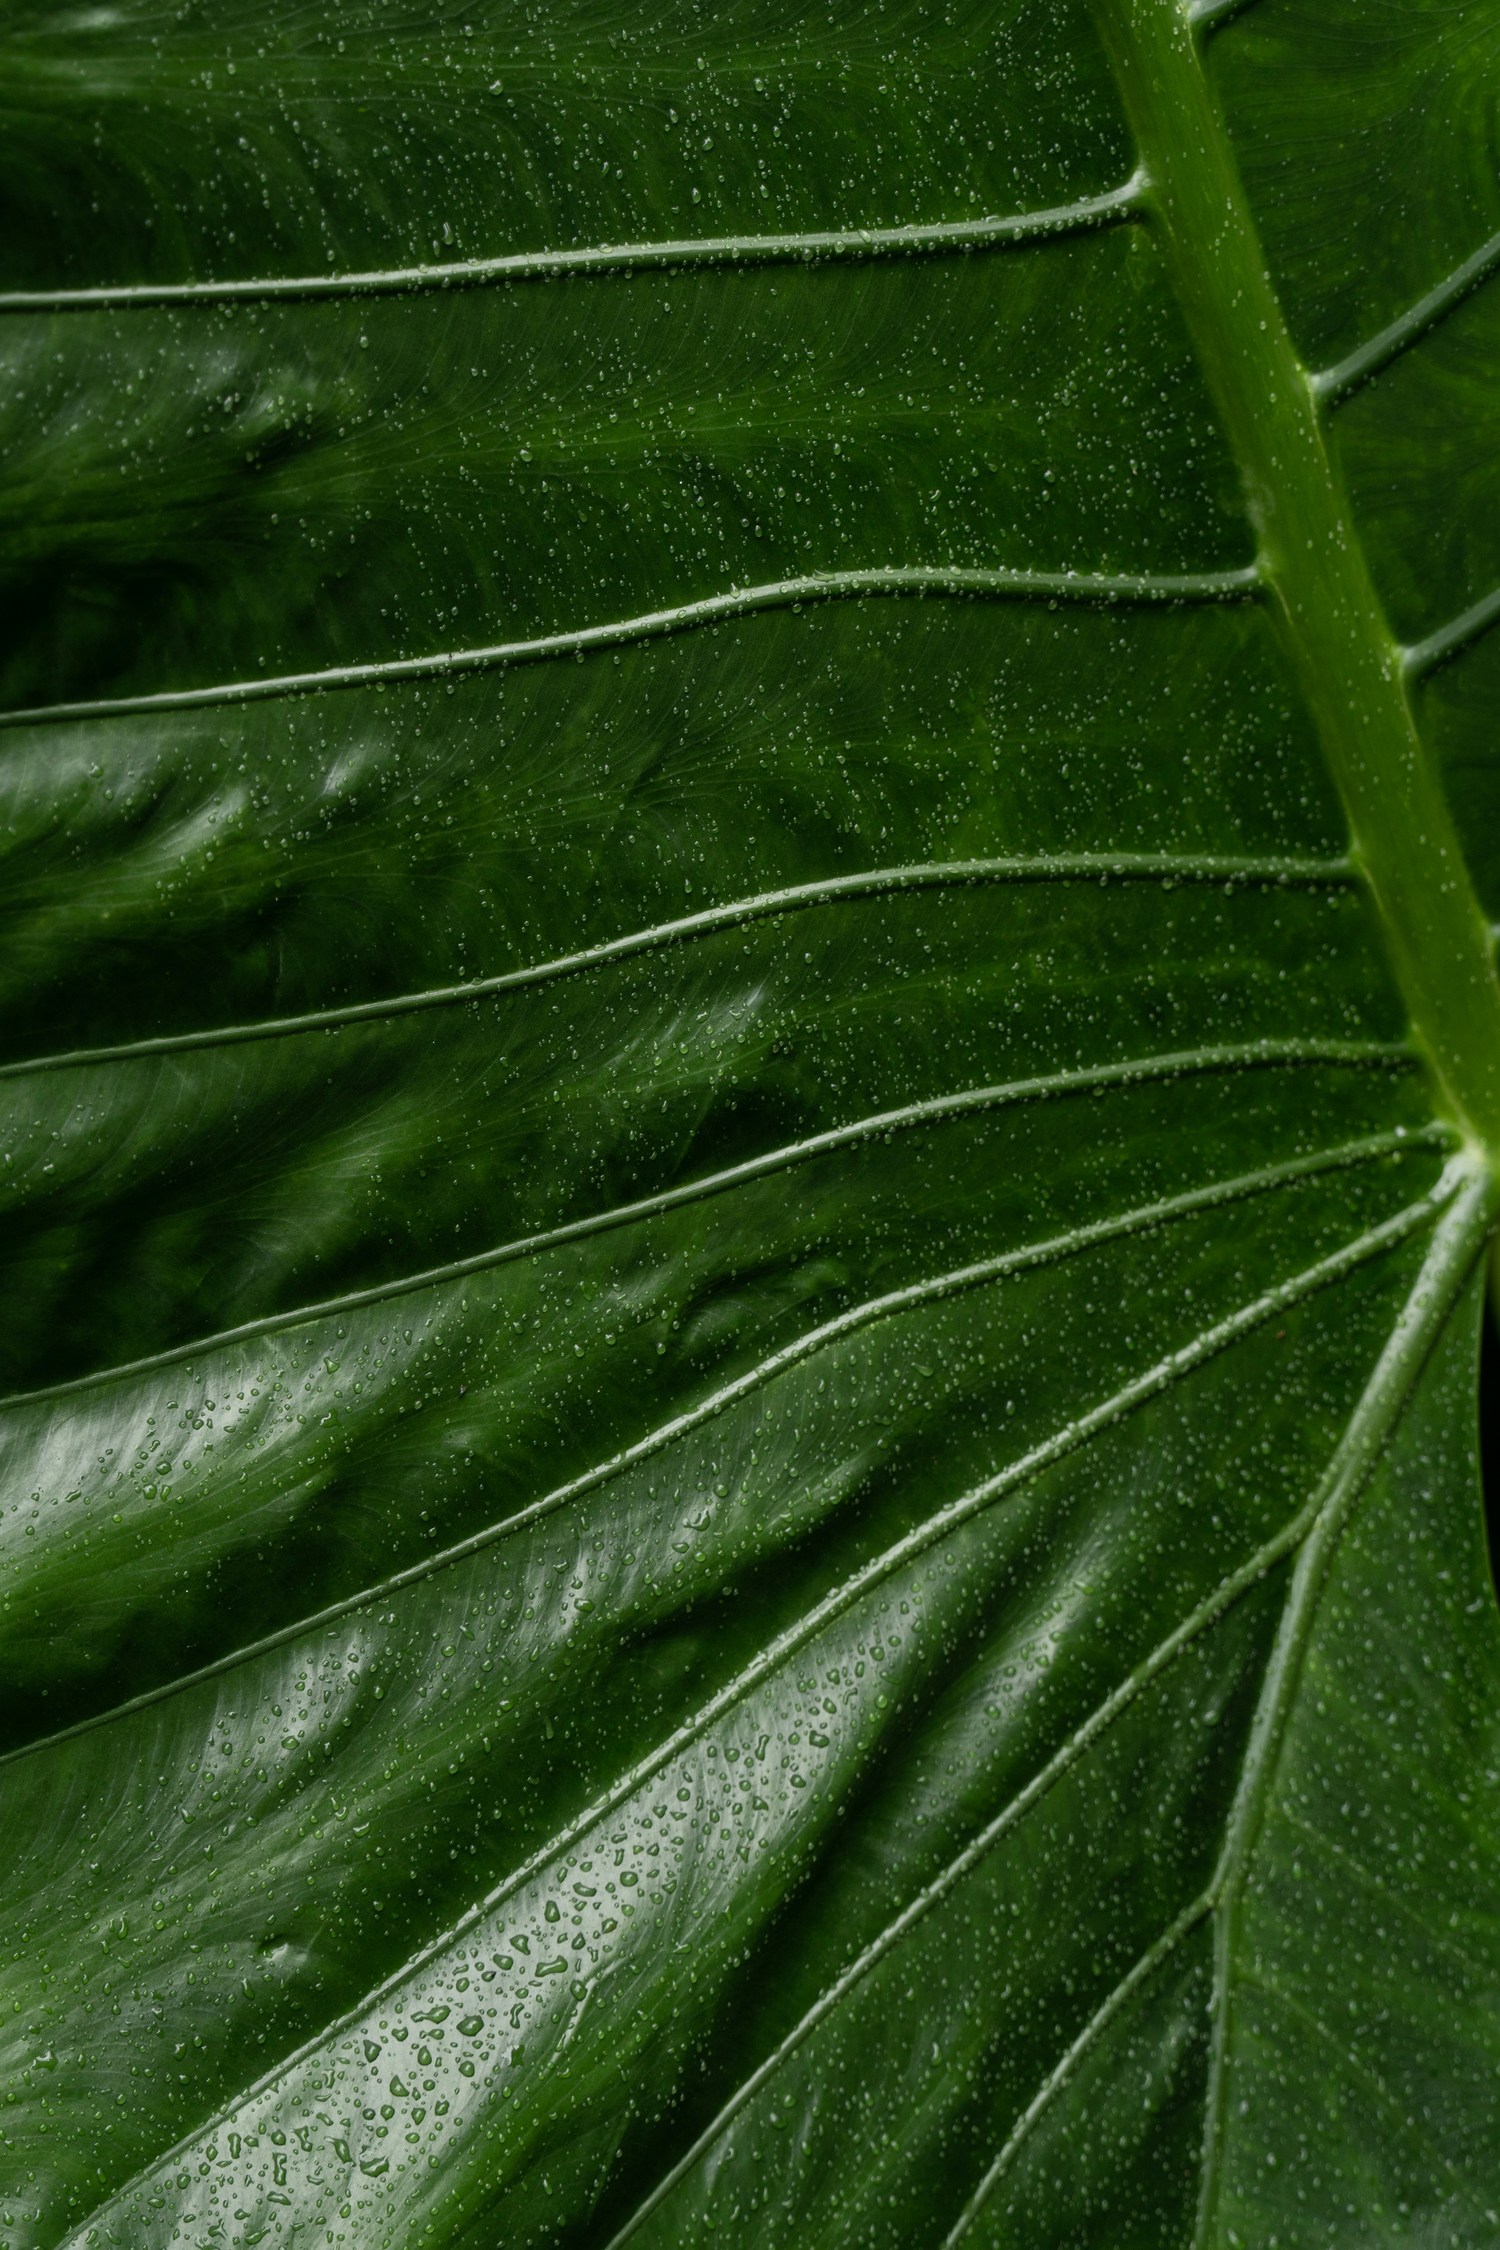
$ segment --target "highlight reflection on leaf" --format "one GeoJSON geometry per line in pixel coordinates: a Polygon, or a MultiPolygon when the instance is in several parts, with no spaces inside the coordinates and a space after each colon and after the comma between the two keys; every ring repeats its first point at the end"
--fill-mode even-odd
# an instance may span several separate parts
{"type": "Polygon", "coordinates": [[[27,5],[3,29],[4,823],[2,1365],[0,2219],[24,2250],[201,2245],[1012,2245],[1034,2250],[1494,2241],[1500,2228],[1500,1642],[1476,1496],[1473,1356],[1500,1120],[1492,682],[1500,513],[1486,506],[1500,210],[1482,107],[1496,25],[1477,0],[1375,18],[1352,0],[924,0],[871,10],[339,5],[318,15],[212,0],[178,20],[131,0],[91,16],[27,5]]]}

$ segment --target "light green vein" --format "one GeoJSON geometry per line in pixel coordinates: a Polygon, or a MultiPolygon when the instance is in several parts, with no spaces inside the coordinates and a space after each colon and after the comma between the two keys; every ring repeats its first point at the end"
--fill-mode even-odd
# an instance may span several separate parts
{"type": "MultiPolygon", "coordinates": [[[[1389,1430],[1391,1400],[1388,1346],[1358,1403],[1330,1466],[1304,1507],[1276,1534],[1216,1587],[1094,1710],[988,1825],[864,1948],[740,2087],[608,2245],[617,2250],[727,2130],[779,2068],[920,1920],[935,1908],[989,1854],[1167,1668],[1303,1542],[1353,1474],[1356,1497],[1389,1430]]],[[[1408,1323],[1429,1309],[1431,1259],[1420,1273],[1393,1332],[1393,1340],[1404,1337],[1408,1323]]],[[[1014,2132],[1001,2155],[1006,2163],[1018,2140],[1014,2132]]],[[[1003,2162],[998,2158],[983,2194],[998,2177],[1003,2162]]],[[[1205,1912],[1214,1903],[1211,1890],[1199,1904],[1205,1912]]],[[[978,2196],[968,2209],[971,2217],[984,2197],[978,2196]]],[[[1056,2072],[1046,2084],[1055,2091],[1056,2072]]]]}
{"type": "Polygon", "coordinates": [[[902,892],[987,885],[1116,882],[1236,889],[1254,887],[1333,889],[1350,887],[1358,881],[1351,862],[1149,854],[1063,854],[915,864],[829,878],[715,906],[553,959],[480,979],[336,1008],[43,1055],[0,1064],[0,1079],[184,1053],[325,1031],[451,1006],[469,1005],[759,921],[839,902],[877,898],[902,892]]]}
{"type": "Polygon", "coordinates": [[[947,2235],[941,2250],[952,2250],[968,2233],[1036,2124],[1074,2076],[1089,2052],[1140,1990],[1211,1910],[1212,1896],[1206,1892],[1190,1903],[1140,1956],[1084,2026],[1030,2102],[947,2235]]]}
{"type": "Polygon", "coordinates": [[[1492,1225],[1500,1193],[1487,1172],[1466,1156],[1451,1163],[1448,1175],[1465,1183],[1441,1221],[1416,1286],[1383,1352],[1342,1451],[1340,1475],[1331,1482],[1299,1555],[1260,1695],[1213,1888],[1215,1905],[1214,2029],[1205,2113],[1203,2175],[1195,2245],[1203,2250],[1214,2240],[1226,2137],[1227,2069],[1241,1906],[1250,1863],[1265,1818],[1309,1638],[1335,1549],[1492,1225]]]}
{"type": "Polygon", "coordinates": [[[1374,1042],[1287,1040],[1204,1047],[980,1087],[926,1099],[825,1130],[712,1174],[419,1272],[243,1323],[142,1358],[0,1398],[0,1411],[47,1402],[194,1359],[229,1346],[428,1289],[649,1218],[829,1154],[902,1131],[1030,1103],[1205,1074],[1264,1068],[1412,1069],[1416,1059],[1408,1050],[1374,1042]]]}
{"type": "Polygon", "coordinates": [[[1500,617],[1500,589],[1495,589],[1418,643],[1407,646],[1402,652],[1402,666],[1408,679],[1416,680],[1426,676],[1480,638],[1500,617]]]}
{"type": "Polygon", "coordinates": [[[1459,306],[1500,267],[1500,231],[1394,320],[1341,361],[1308,377],[1316,396],[1330,409],[1336,408],[1366,382],[1420,340],[1459,306]]]}
{"type": "Polygon", "coordinates": [[[501,1521],[258,1640],[67,1728],[0,1754],[0,1767],[132,1715],[357,1613],[509,1539],[644,1462],[831,1345],[883,1320],[1030,1271],[1055,1265],[1094,1249],[1325,1174],[1424,1152],[1452,1136],[1440,1123],[1419,1131],[1376,1135],[1190,1190],[868,1299],[806,1332],[695,1405],[501,1521]]]}
{"type": "MultiPolygon", "coordinates": [[[[433,1938],[358,2002],[236,2096],[236,2107],[251,2102],[309,2059],[327,2048],[586,1836],[806,1645],[873,1590],[989,1507],[1082,1447],[1245,1337],[1430,1225],[1463,1172],[1463,1159],[1455,1159],[1430,1193],[1213,1324],[1003,1469],[955,1499],[862,1566],[775,1637],[737,1674],[613,1785],[450,1927],[433,1938]]],[[[199,2126],[137,2179],[154,2177],[177,2164],[181,2153],[215,2130],[217,2118],[199,2126]]]]}
{"type": "Polygon", "coordinates": [[[496,257],[329,275],[262,277],[232,281],[127,284],[61,291],[0,292],[0,313],[51,313],[318,300],[459,290],[486,285],[700,267],[757,267],[771,264],[852,261],[984,251],[1093,231],[1129,220],[1138,205],[1139,181],[1135,176],[1116,189],[1067,204],[1009,216],[922,225],[669,240],[516,253],[496,257]]]}
{"type": "Polygon", "coordinates": [[[1192,574],[1119,574],[949,567],[893,566],[808,574],[740,588],[626,619],[528,639],[439,653],[183,689],[61,703],[0,712],[0,726],[14,727],[213,707],[514,666],[649,641],[763,611],[849,599],[920,597],[1070,604],[1096,607],[1237,602],[1253,598],[1260,583],[1255,568],[1192,574]]]}

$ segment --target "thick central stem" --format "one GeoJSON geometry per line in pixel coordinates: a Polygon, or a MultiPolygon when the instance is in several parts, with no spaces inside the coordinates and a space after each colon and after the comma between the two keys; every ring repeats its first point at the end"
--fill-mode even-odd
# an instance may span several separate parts
{"type": "Polygon", "coordinates": [[[1414,724],[1399,659],[1327,447],[1319,409],[1270,282],[1227,139],[1202,68],[1197,42],[1179,0],[1097,0],[1098,12],[1149,182],[1149,204],[1167,251],[1178,297],[1237,459],[1259,543],[1262,573],[1349,818],[1353,849],[1374,894],[1415,1037],[1429,1060],[1445,1108],[1493,1166],[1500,1161],[1500,990],[1487,929],[1447,807],[1414,724]]]}

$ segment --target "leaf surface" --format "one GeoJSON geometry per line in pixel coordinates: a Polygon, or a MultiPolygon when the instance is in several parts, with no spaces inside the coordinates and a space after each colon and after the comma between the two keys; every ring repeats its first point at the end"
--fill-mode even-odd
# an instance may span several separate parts
{"type": "Polygon", "coordinates": [[[105,13],[15,8],[4,34],[5,659],[4,1126],[3,1553],[0,2213],[26,2250],[167,2244],[1097,2246],[1491,2243],[1500,2229],[1500,1640],[1477,1500],[1474,1357],[1500,1119],[1490,620],[1495,196],[1483,108],[1494,9],[1271,1],[1184,18],[1170,0],[691,10],[280,11],[214,0],[177,19],[136,1],[105,13]]]}

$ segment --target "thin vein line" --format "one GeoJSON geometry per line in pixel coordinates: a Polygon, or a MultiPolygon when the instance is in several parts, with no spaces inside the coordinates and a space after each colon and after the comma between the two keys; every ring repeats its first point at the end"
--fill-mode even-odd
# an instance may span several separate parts
{"type": "Polygon", "coordinates": [[[1202,2185],[1194,2242],[1197,2250],[1208,2250],[1217,2217],[1228,2093],[1228,2062],[1239,1913],[1250,1860],[1263,1825],[1309,1638],[1334,1551],[1417,1382],[1492,1223],[1498,1189],[1467,1153],[1450,1163],[1444,1178],[1468,1181],[1441,1219],[1419,1275],[1357,1408],[1298,1559],[1260,1693],[1213,1888],[1216,1914],[1212,2038],[1205,2106],[1202,2185]]]}
{"type": "MultiPolygon", "coordinates": [[[[607,2250],[617,2250],[698,2162],[789,2057],[918,1922],[924,1918],[1014,1828],[1181,1653],[1199,1639],[1301,1543],[1317,1521],[1328,1493],[1340,1478],[1347,1433],[1334,1462],[1304,1506],[1279,1531],[1233,1572],[1125,1677],[985,1828],[881,1931],[823,1992],[777,2047],[737,2089],[720,2111],[610,2242],[607,2250]]],[[[1349,1427],[1352,1431],[1365,1404],[1363,1398],[1349,1427]]]]}
{"type": "Polygon", "coordinates": [[[244,1323],[128,1362],[0,1398],[0,1412],[55,1400],[194,1359],[230,1346],[438,1286],[678,1208],[831,1153],[905,1130],[1024,1104],[1181,1078],[1244,1069],[1326,1067],[1409,1070],[1417,1063],[1412,1051],[1379,1043],[1305,1040],[1260,1042],[1195,1049],[1046,1075],[929,1098],[821,1132],[720,1171],[445,1264],[244,1323]]]}
{"type": "Polygon", "coordinates": [[[1260,587],[1256,568],[1184,574],[1118,574],[948,567],[895,566],[803,575],[732,590],[630,618],[514,642],[180,690],[65,702],[0,712],[0,726],[13,727],[211,707],[515,666],[667,637],[733,618],[791,606],[858,598],[924,597],[1077,604],[1088,606],[1209,604],[1250,600],[1260,587]]]}
{"type": "MultiPolygon", "coordinates": [[[[1408,2143],[1414,2142],[1453,2182],[1475,2216],[1481,2212],[1493,2226],[1493,2209],[1487,2208],[1487,2186],[1476,2193],[1473,2173],[1460,2169],[1435,2136],[1413,2116],[1409,2095],[1398,2095],[1377,2069],[1312,2008],[1258,1966],[1252,1979],[1266,1997],[1302,2023],[1321,2044],[1334,2050],[1341,2067],[1364,2081],[1408,2143]]],[[[1464,1964],[1469,1979],[1472,1964],[1464,1964]]]]}
{"type": "Polygon", "coordinates": [[[378,1603],[511,1537],[647,1460],[831,1344],[889,1317],[1028,1271],[1059,1263],[1093,1249],[1317,1176],[1423,1150],[1450,1137],[1450,1128],[1436,1123],[1415,1133],[1375,1135],[1138,1207],[1034,1244],[884,1293],[816,1326],[685,1411],[510,1516],[313,1614],[100,1713],[0,1755],[0,1767],[136,1714],[378,1603]]]}
{"type": "Polygon", "coordinates": [[[1420,642],[1407,646],[1400,655],[1404,672],[1409,679],[1421,679],[1481,638],[1500,617],[1500,588],[1496,588],[1420,642]]]}
{"type": "MultiPolygon", "coordinates": [[[[763,1648],[746,1667],[509,1877],[359,2000],[235,2097],[237,2105],[254,2099],[342,2035],[582,1839],[791,1657],[869,1592],[994,1503],[1080,1448],[1247,1335],[1432,1223],[1444,1200],[1451,1197],[1454,1164],[1430,1193],[1219,1321],[1008,1466],[969,1490],[861,1567],[763,1648]]],[[[220,2114],[195,2128],[152,2166],[148,2177],[176,2162],[179,2150],[192,2146],[219,2123],[220,2114]]]]}
{"type": "Polygon", "coordinates": [[[469,1005],[755,922],[837,902],[863,900],[901,892],[1000,884],[1119,882],[1195,886],[1339,889],[1357,880],[1348,860],[1251,859],[1226,857],[1178,858],[1171,855],[1082,853],[915,864],[847,875],[771,891],[694,913],[543,962],[484,978],[347,1006],[43,1055],[0,1064],[0,1080],[329,1031],[443,1007],[469,1005]]]}
{"type": "Polygon", "coordinates": [[[1105,228],[1132,218],[1140,205],[1139,175],[1113,190],[1068,204],[1015,215],[949,223],[673,240],[531,252],[346,274],[107,286],[60,291],[0,292],[0,313],[44,313],[337,299],[469,289],[485,285],[696,267],[743,267],[979,252],[1105,228]]]}
{"type": "Polygon", "coordinates": [[[1206,1892],[1190,1903],[1141,1955],[1078,2034],[1017,2121],[1008,2138],[946,2236],[941,2250],[951,2250],[969,2233],[981,2211],[1037,2122],[1075,2073],[1089,2051],[1136,1994],[1212,1909],[1211,1893],[1206,1892]]]}
{"type": "Polygon", "coordinates": [[[1430,332],[1493,274],[1500,262],[1500,231],[1384,328],[1340,362],[1308,376],[1315,395],[1331,409],[1338,407],[1367,381],[1430,332]]]}
{"type": "MultiPolygon", "coordinates": [[[[1475,2213],[1486,2206],[1489,2190],[1482,2187],[1476,2195],[1474,2175],[1461,2169],[1426,2128],[1413,2117],[1409,2097],[1398,2095],[1373,2065],[1313,2009],[1257,1967],[1252,1980],[1265,1995],[1307,2027],[1324,2045],[1332,2049],[1344,2070],[1351,2070],[1368,2085],[1390,2115],[1398,2130],[1448,2174],[1475,2213]]],[[[1493,2224],[1492,2213],[1486,2209],[1486,2217],[1493,2224]]],[[[1466,1962],[1465,1968],[1471,1976],[1473,1968],[1466,1962]]]]}
{"type": "MultiPolygon", "coordinates": [[[[1472,1960],[1460,1935],[1425,1918],[1421,1911],[1396,1892],[1378,1870],[1366,1865],[1349,1847],[1283,1802],[1278,1808],[1278,1823],[1301,1834],[1311,1849],[1337,1861],[1344,1876],[1380,1901],[1383,1911],[1398,1916],[1432,1951],[1447,1955],[1467,1973],[1472,1960]]],[[[1262,1966],[1255,1967],[1254,1978],[1264,1989],[1274,1989],[1262,1966]]]]}

